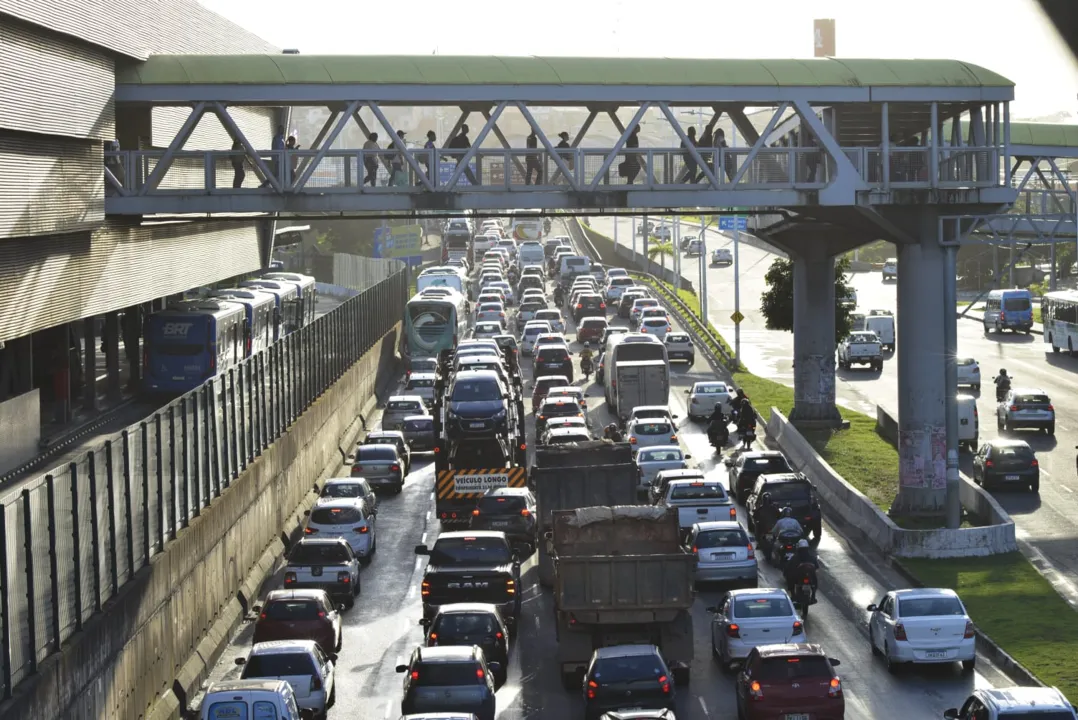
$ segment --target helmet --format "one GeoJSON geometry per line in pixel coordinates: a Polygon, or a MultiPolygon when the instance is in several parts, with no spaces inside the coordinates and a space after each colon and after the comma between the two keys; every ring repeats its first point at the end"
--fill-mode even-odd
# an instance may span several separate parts
{"type": "Polygon", "coordinates": [[[798,542],[797,548],[801,549],[809,549],[810,545],[807,539],[803,539],[798,542]]]}
{"type": "Polygon", "coordinates": [[[1007,375],[1007,371],[1005,368],[1001,368],[1000,370],[1000,374],[1001,376],[1005,376],[1007,375]]]}
{"type": "Polygon", "coordinates": [[[781,515],[784,518],[791,518],[793,514],[792,508],[791,509],[789,506],[782,508],[781,515]]]}
{"type": "Polygon", "coordinates": [[[770,493],[766,492],[761,496],[761,500],[765,503],[769,503],[768,504],[772,502],[772,497],[770,493]]]}
{"type": "Polygon", "coordinates": [[[590,349],[590,342],[585,342],[584,344],[584,348],[586,349],[590,349]]]}

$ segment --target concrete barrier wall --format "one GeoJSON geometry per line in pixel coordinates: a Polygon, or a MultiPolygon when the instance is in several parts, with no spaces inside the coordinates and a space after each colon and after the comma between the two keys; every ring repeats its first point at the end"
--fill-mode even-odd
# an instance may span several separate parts
{"type": "Polygon", "coordinates": [[[312,485],[324,473],[340,467],[339,445],[359,435],[363,416],[374,408],[376,390],[387,386],[397,375],[395,350],[400,332],[399,324],[331,387],[217,499],[138,574],[60,650],[40,665],[38,673],[16,687],[16,696],[0,707],[0,717],[81,720],[144,718],[175,718],[204,679],[280,553],[287,537],[299,527],[303,509],[310,505],[312,485]]]}
{"type": "Polygon", "coordinates": [[[1014,523],[987,494],[972,494],[969,488],[962,488],[963,506],[985,512],[999,524],[959,529],[908,530],[899,527],[866,497],[844,479],[818,455],[812,446],[783,415],[777,408],[771,408],[771,414],[766,426],[768,434],[788,458],[795,469],[806,474],[814,484],[830,521],[855,527],[881,551],[900,557],[922,557],[935,558],[977,556],[1017,551],[1014,523]],[[998,512],[987,506],[986,502],[994,505],[998,512]]]}

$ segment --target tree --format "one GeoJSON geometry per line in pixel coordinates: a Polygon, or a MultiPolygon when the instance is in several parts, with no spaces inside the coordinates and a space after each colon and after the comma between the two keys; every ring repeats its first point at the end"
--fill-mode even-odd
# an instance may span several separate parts
{"type": "Polygon", "coordinates": [[[659,241],[654,239],[649,243],[647,251],[648,258],[653,262],[655,257],[659,256],[663,274],[665,274],[665,257],[669,256],[673,257],[674,251],[673,243],[670,241],[659,241]]]}
{"type": "MultiPolygon", "coordinates": [[[[779,258],[772,263],[765,276],[767,289],[761,296],[761,311],[765,318],[767,329],[793,331],[794,306],[793,275],[793,261],[779,258]]],[[[835,338],[837,343],[849,334],[852,328],[851,309],[836,301],[853,291],[846,279],[846,274],[849,270],[849,260],[846,258],[836,259],[835,268],[835,338]]]]}

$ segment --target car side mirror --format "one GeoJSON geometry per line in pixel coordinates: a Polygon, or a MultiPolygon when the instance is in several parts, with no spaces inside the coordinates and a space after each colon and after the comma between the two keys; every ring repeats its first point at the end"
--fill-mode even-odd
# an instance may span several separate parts
{"type": "Polygon", "coordinates": [[[422,556],[425,555],[429,557],[430,551],[427,545],[416,545],[414,551],[416,555],[422,556]]]}
{"type": "Polygon", "coordinates": [[[706,612],[710,613],[715,614],[719,613],[720,609],[718,606],[710,606],[706,607],[706,612]]]}
{"type": "Polygon", "coordinates": [[[502,667],[501,663],[494,661],[496,662],[488,662],[487,664],[488,670],[494,675],[498,675],[501,671],[502,667]]]}
{"type": "Polygon", "coordinates": [[[841,661],[835,658],[829,658],[829,661],[832,666],[833,667],[837,667],[841,665],[841,661]]]}
{"type": "Polygon", "coordinates": [[[314,709],[304,709],[300,711],[300,720],[315,720],[316,716],[314,709]]]}
{"type": "Polygon", "coordinates": [[[338,655],[335,653],[327,653],[327,658],[332,662],[336,663],[338,659],[338,655]]]}
{"type": "Polygon", "coordinates": [[[346,606],[343,604],[339,604],[336,608],[338,612],[342,612],[346,610],[346,606]]]}
{"type": "Polygon", "coordinates": [[[429,628],[432,623],[432,619],[423,617],[417,622],[421,626],[425,628],[429,628]]]}
{"type": "Polygon", "coordinates": [[[943,717],[948,720],[958,720],[959,716],[959,710],[956,708],[950,708],[944,711],[943,717]]]}
{"type": "Polygon", "coordinates": [[[878,609],[876,604],[869,604],[866,608],[866,610],[870,612],[874,612],[878,609]]]}
{"type": "Polygon", "coordinates": [[[407,665],[397,665],[395,669],[396,674],[397,673],[404,673],[407,671],[408,667],[407,665]]]}
{"type": "Polygon", "coordinates": [[[238,666],[242,666],[246,664],[246,658],[242,657],[239,657],[234,659],[234,664],[238,666]]]}
{"type": "Polygon", "coordinates": [[[310,514],[310,510],[308,509],[309,510],[304,510],[303,513],[304,516],[309,516],[310,514]]]}
{"type": "Polygon", "coordinates": [[[689,454],[683,455],[684,459],[688,460],[692,459],[692,456],[689,454]]]}
{"type": "Polygon", "coordinates": [[[262,605],[253,605],[251,609],[253,613],[260,613],[262,609],[262,605]]]}
{"type": "Polygon", "coordinates": [[[689,395],[691,394],[691,390],[689,389],[685,389],[684,392],[685,395],[689,395]]]}

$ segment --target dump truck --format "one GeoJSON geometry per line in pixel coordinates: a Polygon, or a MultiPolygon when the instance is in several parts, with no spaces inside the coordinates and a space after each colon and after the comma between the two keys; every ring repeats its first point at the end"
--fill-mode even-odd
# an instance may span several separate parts
{"type": "Polygon", "coordinates": [[[659,648],[679,685],[688,684],[693,651],[693,629],[690,611],[694,598],[695,558],[681,545],[677,509],[653,506],[613,506],[554,511],[552,521],[552,544],[555,572],[554,595],[557,623],[558,659],[563,685],[570,690],[579,688],[595,648],[624,644],[653,644],[659,648]]]}
{"type": "Polygon", "coordinates": [[[542,586],[553,587],[554,571],[549,538],[552,527],[552,512],[562,510],[570,510],[583,507],[628,505],[636,503],[637,470],[632,457],[632,447],[627,443],[593,442],[537,447],[528,483],[537,499],[539,522],[538,573],[542,586]]]}

